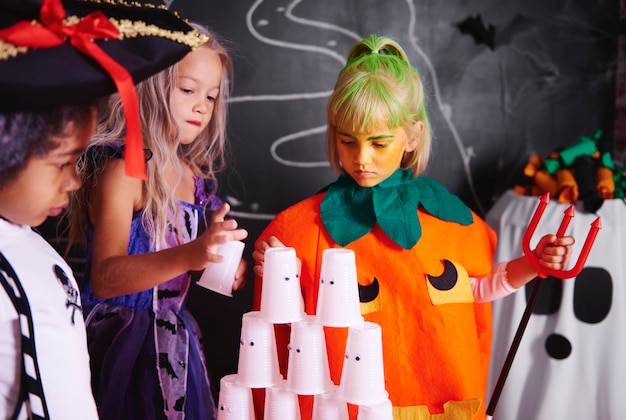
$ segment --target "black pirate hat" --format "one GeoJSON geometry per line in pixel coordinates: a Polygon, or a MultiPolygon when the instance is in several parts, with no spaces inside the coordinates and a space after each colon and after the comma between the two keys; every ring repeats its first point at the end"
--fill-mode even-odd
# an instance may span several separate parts
{"type": "Polygon", "coordinates": [[[90,102],[99,97],[118,91],[122,97],[127,119],[127,157],[142,167],[130,170],[144,172],[143,153],[134,84],[177,62],[195,47],[203,44],[207,39],[179,17],[166,9],[149,4],[129,3],[112,0],[0,0],[0,113],[6,113],[43,110],[67,104],[77,104],[90,102]]]}

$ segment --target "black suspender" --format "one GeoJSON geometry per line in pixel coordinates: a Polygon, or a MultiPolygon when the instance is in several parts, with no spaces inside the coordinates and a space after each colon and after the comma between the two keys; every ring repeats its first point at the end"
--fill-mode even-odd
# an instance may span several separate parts
{"type": "Polygon", "coordinates": [[[29,418],[46,420],[50,418],[44,394],[36,353],[33,321],[28,300],[21,284],[15,272],[4,255],[0,252],[0,282],[13,303],[18,314],[18,321],[20,326],[21,336],[22,362],[19,401],[11,419],[16,419],[25,407],[29,412],[29,418]],[[32,367],[32,372],[27,372],[26,366],[32,367]]]}

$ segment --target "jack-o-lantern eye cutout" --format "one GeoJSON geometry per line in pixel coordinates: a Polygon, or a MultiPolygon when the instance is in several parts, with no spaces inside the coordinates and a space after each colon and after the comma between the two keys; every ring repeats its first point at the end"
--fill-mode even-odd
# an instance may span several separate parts
{"type": "Polygon", "coordinates": [[[360,311],[362,315],[370,313],[377,312],[382,310],[382,305],[380,297],[380,287],[378,279],[374,277],[372,282],[368,285],[363,285],[359,282],[358,287],[360,306],[360,311]]]}
{"type": "Polygon", "coordinates": [[[443,273],[436,275],[426,273],[428,291],[433,305],[439,305],[449,303],[470,303],[474,301],[473,294],[469,280],[469,275],[463,266],[457,263],[445,259],[441,261],[443,268],[443,273]]]}
{"type": "MultiPolygon", "coordinates": [[[[601,323],[608,315],[612,306],[613,284],[610,273],[605,269],[598,267],[585,267],[575,279],[563,280],[550,276],[545,279],[542,285],[533,308],[533,313],[539,315],[551,315],[564,308],[570,308],[562,302],[564,282],[574,282],[573,299],[573,313],[580,322],[591,324],[601,323]]],[[[572,351],[572,345],[569,339],[558,333],[553,333],[548,335],[545,342],[545,350],[551,358],[559,360],[569,357],[572,351]]],[[[532,280],[525,286],[526,300],[528,298],[536,280],[532,280]]]]}

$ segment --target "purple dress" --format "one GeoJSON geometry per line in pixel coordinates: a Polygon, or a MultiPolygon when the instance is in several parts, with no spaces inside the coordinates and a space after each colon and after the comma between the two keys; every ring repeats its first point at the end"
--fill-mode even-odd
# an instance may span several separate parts
{"type": "MultiPolygon", "coordinates": [[[[186,299],[190,286],[190,275],[186,273],[146,291],[109,299],[97,299],[93,294],[89,275],[92,249],[92,226],[89,225],[86,273],[82,293],[92,371],[92,385],[101,420],[142,419],[182,419],[199,420],[216,418],[216,405],[212,394],[202,348],[200,331],[197,323],[185,308],[186,299]]],[[[216,210],[222,203],[215,195],[208,195],[203,179],[196,179],[196,203],[177,202],[184,243],[197,238],[199,223],[204,212],[216,210]]],[[[128,255],[153,252],[148,235],[143,228],[140,211],[133,214],[128,255]]],[[[167,232],[165,248],[179,244],[179,239],[174,233],[167,232]]]]}

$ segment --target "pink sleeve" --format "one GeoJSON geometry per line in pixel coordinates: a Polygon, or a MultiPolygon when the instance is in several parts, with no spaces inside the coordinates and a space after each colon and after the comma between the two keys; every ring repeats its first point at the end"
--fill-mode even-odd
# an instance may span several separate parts
{"type": "Polygon", "coordinates": [[[494,263],[494,265],[491,277],[477,278],[470,277],[470,281],[474,297],[476,302],[490,302],[504,297],[516,291],[518,289],[513,288],[508,280],[506,268],[507,266],[507,262],[494,263]]]}

